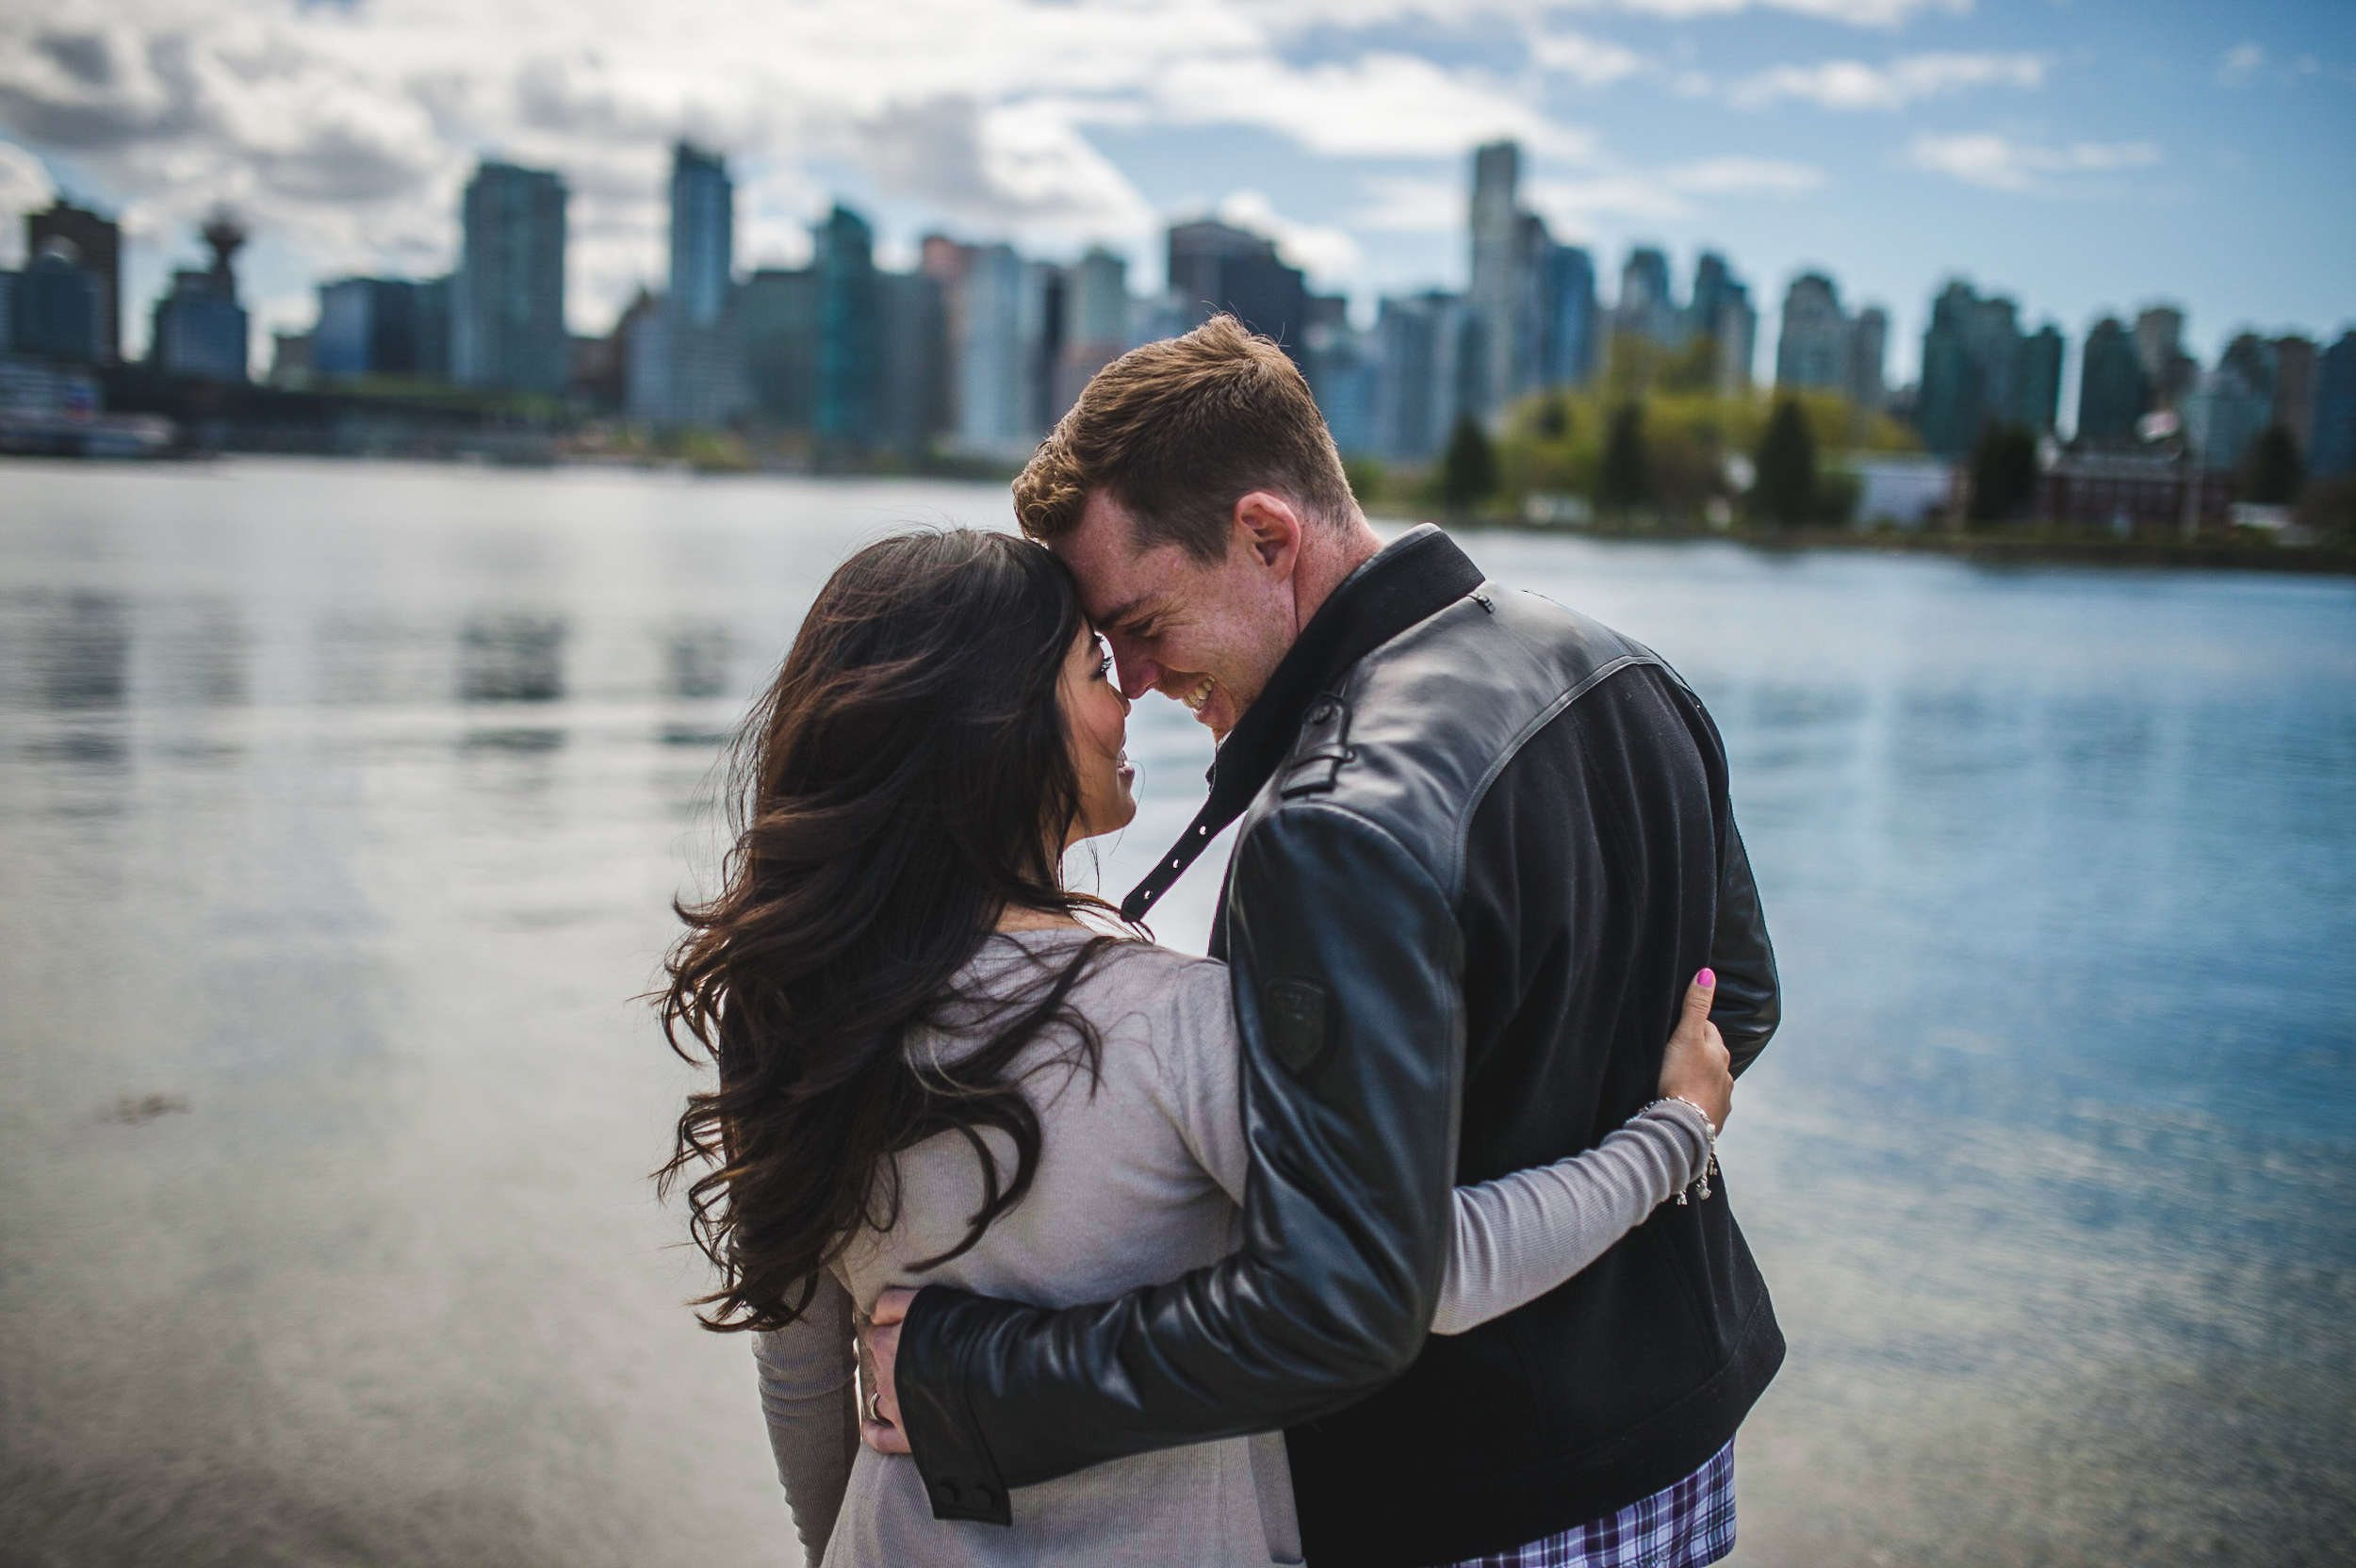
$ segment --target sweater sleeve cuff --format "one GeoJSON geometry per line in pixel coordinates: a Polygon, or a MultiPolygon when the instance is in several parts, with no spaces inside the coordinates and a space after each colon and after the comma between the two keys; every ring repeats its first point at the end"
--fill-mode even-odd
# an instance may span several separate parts
{"type": "Polygon", "coordinates": [[[1691,1183],[1706,1167],[1711,1152],[1711,1137],[1708,1122],[1701,1111],[1686,1102],[1663,1098],[1648,1106],[1643,1114],[1645,1118],[1659,1119],[1674,1125],[1683,1134],[1688,1158],[1684,1179],[1676,1184],[1680,1187],[1691,1183]]]}

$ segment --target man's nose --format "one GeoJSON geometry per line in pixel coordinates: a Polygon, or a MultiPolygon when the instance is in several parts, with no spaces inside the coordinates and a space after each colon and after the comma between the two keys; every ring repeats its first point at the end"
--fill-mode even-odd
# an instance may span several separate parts
{"type": "Polygon", "coordinates": [[[1161,666],[1149,660],[1125,658],[1116,654],[1116,667],[1119,688],[1125,698],[1135,702],[1154,688],[1164,676],[1161,666]]]}

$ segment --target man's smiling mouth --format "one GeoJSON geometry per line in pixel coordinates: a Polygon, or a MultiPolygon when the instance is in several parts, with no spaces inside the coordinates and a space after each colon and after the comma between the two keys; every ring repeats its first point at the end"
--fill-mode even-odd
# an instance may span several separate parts
{"type": "Polygon", "coordinates": [[[1178,700],[1191,712],[1200,713],[1209,699],[1216,684],[1214,677],[1206,676],[1203,677],[1198,686],[1187,692],[1180,694],[1178,700]]]}

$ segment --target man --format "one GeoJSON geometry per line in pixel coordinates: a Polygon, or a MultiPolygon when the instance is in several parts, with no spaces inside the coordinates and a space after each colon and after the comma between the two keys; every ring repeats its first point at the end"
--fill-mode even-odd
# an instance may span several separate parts
{"type": "Polygon", "coordinates": [[[1489,582],[1444,533],[1425,527],[1384,547],[1357,507],[1306,384],[1281,351],[1221,317],[1184,337],[1138,349],[1101,372],[1015,484],[1021,524],[1070,564],[1132,697],[1153,688],[1186,704],[1219,738],[1208,805],[1124,907],[1139,918],[1226,822],[1243,816],[1212,945],[1233,967],[1252,1162],[1240,1251],[1218,1266],[1110,1302],[1053,1312],[934,1286],[878,1306],[876,1446],[909,1446],[942,1518],[1006,1523],[1018,1488],[1130,1452],[1284,1428],[1304,1551],[1314,1564],[1409,1568],[1527,1548],[1529,1562],[1620,1561],[1634,1529],[1672,1544],[1644,1562],[1709,1562],[1731,1546],[1731,1435],[1782,1359],[1769,1298],[1723,1195],[1662,1208],[1588,1269],[1547,1296],[1459,1337],[1430,1337],[1454,1187],[1582,1151],[1648,1102],[1686,979],[1706,963],[1719,975],[1713,1013],[1740,1071],[1761,1050],[1778,1017],[1775,964],[1728,798],[1722,743],[1697,698],[1646,649],[1545,600],[1489,582]]]}

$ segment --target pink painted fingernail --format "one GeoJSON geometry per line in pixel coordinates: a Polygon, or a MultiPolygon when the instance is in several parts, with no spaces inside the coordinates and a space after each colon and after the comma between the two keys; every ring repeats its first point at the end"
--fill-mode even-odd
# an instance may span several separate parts
{"type": "Polygon", "coordinates": [[[1698,972],[1695,977],[1695,983],[1706,989],[1714,988],[1715,981],[1714,972],[1707,967],[1698,972]]]}

